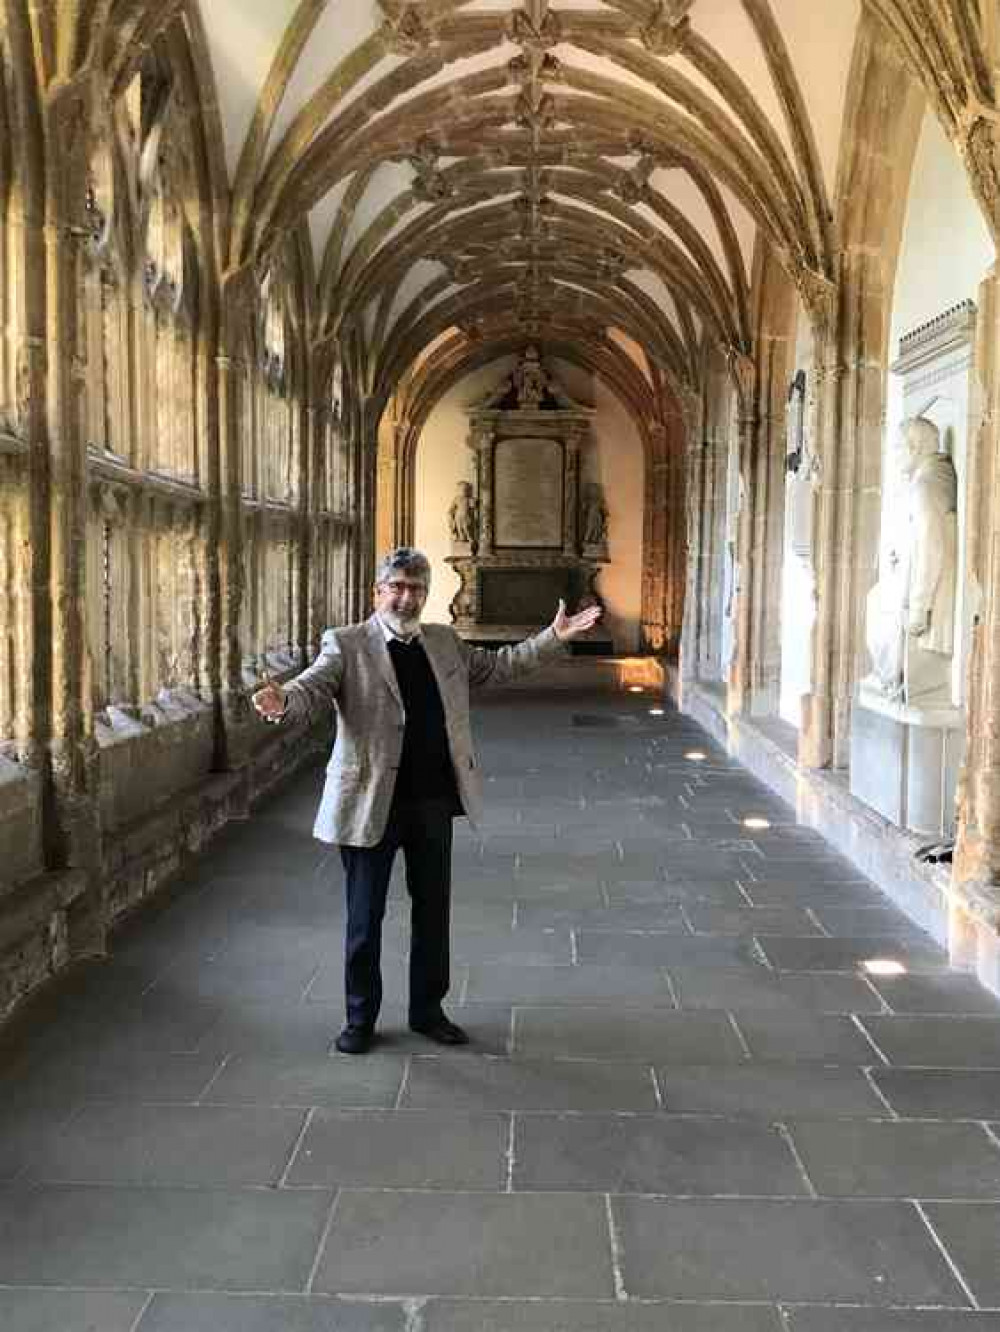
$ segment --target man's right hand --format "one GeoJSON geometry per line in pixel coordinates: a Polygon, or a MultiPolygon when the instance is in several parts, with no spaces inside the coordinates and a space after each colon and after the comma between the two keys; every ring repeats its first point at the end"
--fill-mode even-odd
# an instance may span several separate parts
{"type": "Polygon", "coordinates": [[[278,684],[270,681],[252,695],[253,705],[257,712],[267,721],[278,721],[284,714],[287,702],[285,690],[278,684]]]}

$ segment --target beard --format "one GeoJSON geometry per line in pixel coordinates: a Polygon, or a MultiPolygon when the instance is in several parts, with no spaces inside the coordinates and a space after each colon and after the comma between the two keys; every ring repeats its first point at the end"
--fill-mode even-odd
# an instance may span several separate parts
{"type": "Polygon", "coordinates": [[[420,610],[406,615],[390,610],[384,610],[379,613],[393,632],[404,637],[414,634],[420,626],[420,610]]]}

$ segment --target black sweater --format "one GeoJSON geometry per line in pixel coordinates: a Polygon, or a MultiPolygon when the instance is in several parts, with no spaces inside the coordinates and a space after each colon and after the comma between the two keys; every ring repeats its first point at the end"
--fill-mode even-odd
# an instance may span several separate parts
{"type": "Polygon", "coordinates": [[[395,800],[405,802],[446,799],[458,807],[457,787],[449,748],[443,707],[436,679],[419,638],[406,642],[390,638],[388,646],[402,697],[405,713],[405,725],[401,759],[395,790],[395,800]]]}

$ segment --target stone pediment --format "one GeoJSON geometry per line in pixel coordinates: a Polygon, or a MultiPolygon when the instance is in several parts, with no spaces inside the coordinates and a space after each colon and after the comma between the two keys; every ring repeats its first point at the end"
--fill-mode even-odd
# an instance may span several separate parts
{"type": "Polygon", "coordinates": [[[584,416],[592,413],[593,409],[575,400],[568,394],[559,381],[543,364],[536,348],[530,345],[522,355],[514,369],[501,383],[467,409],[469,416],[484,413],[516,411],[570,413],[584,416]]]}

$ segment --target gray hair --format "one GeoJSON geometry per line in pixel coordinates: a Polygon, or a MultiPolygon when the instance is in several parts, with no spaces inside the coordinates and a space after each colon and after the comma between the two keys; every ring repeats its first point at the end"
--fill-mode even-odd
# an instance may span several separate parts
{"type": "Polygon", "coordinates": [[[380,561],[377,567],[374,580],[376,584],[385,583],[395,573],[405,573],[416,579],[420,579],[429,590],[431,579],[431,565],[427,558],[420,550],[406,546],[400,546],[386,553],[380,561]]]}

